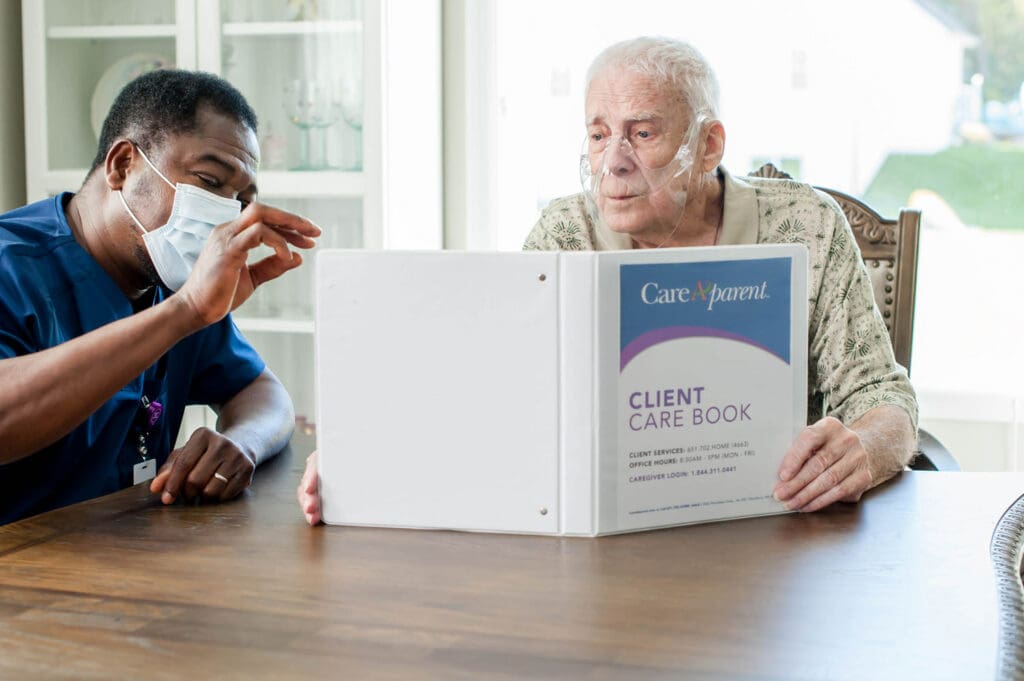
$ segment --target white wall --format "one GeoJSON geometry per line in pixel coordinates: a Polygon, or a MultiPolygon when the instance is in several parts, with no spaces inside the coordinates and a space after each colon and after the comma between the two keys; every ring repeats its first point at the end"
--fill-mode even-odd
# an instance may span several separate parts
{"type": "Polygon", "coordinates": [[[20,0],[0,0],[0,94],[0,166],[0,213],[25,204],[25,155],[21,36],[21,15],[20,0]]]}

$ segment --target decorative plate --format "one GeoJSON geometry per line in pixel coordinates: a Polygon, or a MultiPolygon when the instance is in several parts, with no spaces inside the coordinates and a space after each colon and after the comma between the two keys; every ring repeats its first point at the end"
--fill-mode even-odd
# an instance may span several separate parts
{"type": "Polygon", "coordinates": [[[130,55],[115,62],[101,76],[91,98],[91,124],[98,141],[103,123],[114,101],[123,88],[136,77],[155,70],[174,67],[173,61],[161,55],[148,53],[130,55]]]}

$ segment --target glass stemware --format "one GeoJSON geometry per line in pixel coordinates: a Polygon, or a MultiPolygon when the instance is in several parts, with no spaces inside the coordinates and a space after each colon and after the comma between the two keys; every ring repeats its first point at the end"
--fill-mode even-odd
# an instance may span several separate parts
{"type": "Polygon", "coordinates": [[[353,79],[346,82],[341,88],[341,114],[346,123],[355,131],[354,152],[354,158],[351,170],[362,170],[362,138],[363,116],[363,95],[360,79],[353,79]]]}
{"type": "Polygon", "coordinates": [[[284,107],[290,122],[301,130],[299,164],[294,170],[323,170],[329,168],[326,144],[326,129],[338,122],[342,116],[342,104],[337,88],[332,87],[322,81],[303,79],[296,79],[288,82],[284,88],[284,107]]]}

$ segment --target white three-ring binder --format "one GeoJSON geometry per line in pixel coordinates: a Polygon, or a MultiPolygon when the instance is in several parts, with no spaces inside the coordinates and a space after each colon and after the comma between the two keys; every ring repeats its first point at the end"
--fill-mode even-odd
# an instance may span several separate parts
{"type": "Polygon", "coordinates": [[[638,251],[513,253],[320,251],[316,266],[317,427],[323,517],[327,523],[543,534],[594,535],[782,512],[771,496],[781,458],[806,419],[807,315],[806,250],[797,244],[638,251]]]}

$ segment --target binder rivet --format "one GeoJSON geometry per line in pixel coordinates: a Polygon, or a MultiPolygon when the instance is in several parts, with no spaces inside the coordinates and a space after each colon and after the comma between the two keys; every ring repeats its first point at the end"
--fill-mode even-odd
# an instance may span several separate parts
{"type": "Polygon", "coordinates": [[[546,507],[542,507],[539,511],[541,515],[545,515],[548,513],[548,509],[546,507]]]}
{"type": "Polygon", "coordinates": [[[543,282],[547,280],[546,274],[540,274],[538,277],[539,281],[543,282]]]}

